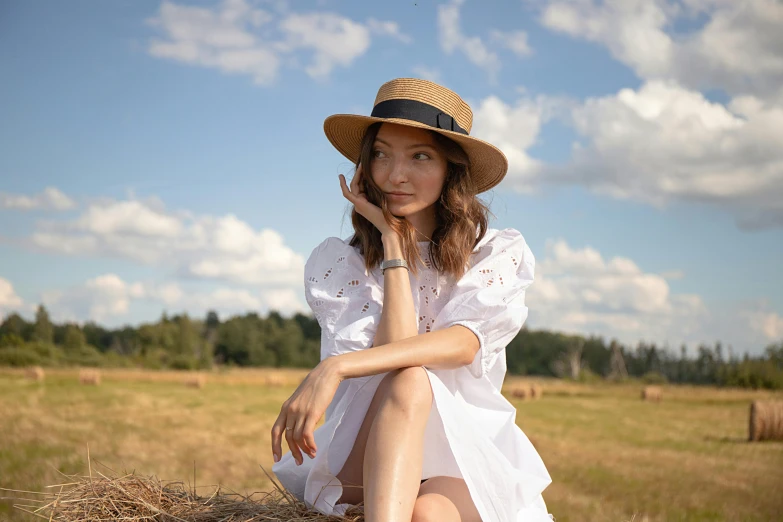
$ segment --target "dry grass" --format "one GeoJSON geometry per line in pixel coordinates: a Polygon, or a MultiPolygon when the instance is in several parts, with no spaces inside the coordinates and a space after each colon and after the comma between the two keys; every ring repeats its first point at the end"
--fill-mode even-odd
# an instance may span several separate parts
{"type": "Polygon", "coordinates": [[[264,521],[319,522],[341,521],[346,522],[363,522],[364,518],[360,507],[352,508],[343,517],[327,516],[311,510],[285,490],[264,470],[275,487],[272,491],[243,495],[227,491],[219,485],[207,496],[199,496],[194,489],[181,482],[163,482],[154,476],[144,477],[133,473],[118,475],[111,470],[106,474],[94,469],[88,457],[90,467],[88,476],[66,476],[66,482],[51,486],[52,491],[47,493],[13,490],[5,490],[19,496],[14,508],[36,517],[63,522],[110,521],[120,520],[130,522],[148,520],[200,522],[260,522],[264,521]]]}
{"type": "MultiPolygon", "coordinates": [[[[639,384],[606,384],[586,385],[555,380],[509,377],[506,386],[524,382],[541,386],[544,395],[537,401],[510,399],[517,408],[516,420],[538,449],[554,480],[543,495],[558,522],[589,521],[679,522],[778,521],[783,505],[779,491],[783,478],[783,442],[748,443],[748,411],[752,400],[783,400],[783,394],[757,391],[662,385],[666,400],[656,405],[639,400],[639,384]]],[[[288,398],[307,371],[243,370],[208,374],[208,386],[199,390],[182,385],[187,372],[102,370],[102,386],[80,386],[77,370],[47,369],[45,382],[29,381],[22,370],[0,370],[0,487],[38,491],[52,490],[47,486],[63,483],[61,473],[80,476],[89,468],[85,457],[87,444],[94,460],[116,469],[133,470],[138,475],[177,481],[193,476],[195,462],[199,497],[209,498],[216,490],[204,484],[221,484],[247,498],[253,492],[276,490],[259,466],[272,469],[269,433],[283,401],[288,398]]],[[[37,519],[12,508],[10,502],[0,501],[0,520],[18,522],[37,519]]]]}

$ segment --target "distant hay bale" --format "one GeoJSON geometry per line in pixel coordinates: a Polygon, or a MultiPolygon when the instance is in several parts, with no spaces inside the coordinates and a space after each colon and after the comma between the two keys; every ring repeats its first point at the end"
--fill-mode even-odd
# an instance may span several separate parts
{"type": "MultiPolygon", "coordinates": [[[[219,486],[212,488],[208,495],[200,496],[181,482],[163,482],[154,476],[146,477],[131,474],[119,477],[106,475],[93,469],[89,476],[66,476],[63,485],[50,486],[45,492],[37,492],[35,500],[20,498],[14,503],[14,507],[43,519],[70,522],[93,520],[123,520],[129,522],[147,520],[209,522],[251,520],[259,522],[269,521],[332,522],[338,519],[307,508],[305,504],[284,489],[264,470],[276,489],[267,493],[254,493],[249,496],[223,492],[219,486]]],[[[362,522],[364,518],[361,507],[350,507],[340,520],[347,522],[362,522]]]]}
{"type": "Polygon", "coordinates": [[[541,398],[543,391],[541,386],[537,384],[526,382],[512,384],[508,387],[507,392],[511,397],[525,400],[530,399],[534,400],[541,398]]]}
{"type": "Polygon", "coordinates": [[[101,375],[99,371],[94,369],[81,369],[79,373],[79,382],[84,385],[99,385],[101,381],[101,375]]]}
{"type": "Polygon", "coordinates": [[[641,395],[641,399],[647,401],[652,401],[659,402],[662,398],[662,391],[661,387],[657,386],[645,386],[642,390],[641,395]]]}
{"type": "Polygon", "coordinates": [[[776,440],[783,440],[783,401],[753,401],[750,408],[749,431],[749,441],[776,440]]]}
{"type": "Polygon", "coordinates": [[[197,374],[193,375],[189,375],[185,380],[185,386],[190,387],[201,389],[205,387],[206,381],[206,377],[202,374],[197,374]]]}
{"type": "Polygon", "coordinates": [[[536,384],[532,384],[531,387],[531,398],[534,399],[539,399],[541,398],[543,394],[543,390],[541,386],[536,384]]]}
{"type": "Polygon", "coordinates": [[[283,386],[287,385],[287,380],[285,376],[279,373],[269,373],[264,376],[264,385],[269,386],[283,386]]]}
{"type": "Polygon", "coordinates": [[[532,390],[530,385],[526,383],[513,384],[515,385],[510,386],[508,391],[511,397],[525,400],[531,398],[532,398],[532,390]]]}
{"type": "Polygon", "coordinates": [[[25,371],[25,375],[28,379],[40,382],[44,380],[45,376],[45,373],[42,367],[38,366],[34,366],[32,367],[28,367],[25,371]]]}

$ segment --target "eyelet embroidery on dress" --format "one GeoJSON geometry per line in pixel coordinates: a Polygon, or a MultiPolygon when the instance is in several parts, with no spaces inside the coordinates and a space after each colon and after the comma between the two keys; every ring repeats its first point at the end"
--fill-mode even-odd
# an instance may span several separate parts
{"type": "MultiPolygon", "coordinates": [[[[316,319],[322,327],[325,343],[337,336],[347,335],[345,328],[362,319],[361,328],[371,328],[377,325],[377,320],[370,320],[370,316],[379,317],[382,310],[382,275],[378,269],[365,271],[362,260],[340,246],[338,251],[332,250],[333,257],[323,256],[305,280],[306,296],[316,319]],[[381,283],[380,296],[376,286],[381,283]]],[[[423,265],[417,275],[410,274],[414,293],[414,303],[419,320],[418,333],[427,333],[433,331],[437,318],[455,290],[457,281],[447,274],[442,274],[434,268],[434,264],[428,255],[423,255],[423,265]]],[[[491,288],[493,292],[512,283],[524,263],[523,257],[515,250],[495,250],[489,243],[475,253],[469,271],[464,274],[467,287],[491,288]]],[[[506,304],[513,298],[500,292],[493,298],[506,304]]]]}
{"type": "Polygon", "coordinates": [[[419,316],[419,330],[422,331],[422,326],[425,333],[428,333],[432,331],[432,327],[436,319],[431,318],[426,315],[421,315],[423,316],[419,316]]]}

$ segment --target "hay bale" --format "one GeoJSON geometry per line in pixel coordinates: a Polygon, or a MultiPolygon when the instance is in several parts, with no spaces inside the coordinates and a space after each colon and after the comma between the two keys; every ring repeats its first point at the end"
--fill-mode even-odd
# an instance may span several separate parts
{"type": "Polygon", "coordinates": [[[661,387],[657,386],[645,386],[642,390],[641,395],[641,399],[647,401],[652,401],[659,402],[662,398],[662,391],[661,387]]]}
{"type": "Polygon", "coordinates": [[[783,401],[752,401],[750,408],[749,431],[749,441],[776,440],[783,440],[783,401]]]}
{"type": "Polygon", "coordinates": [[[99,371],[95,369],[81,369],[79,373],[79,382],[84,385],[99,385],[101,381],[101,375],[99,371]]]}
{"type": "Polygon", "coordinates": [[[531,398],[534,399],[539,399],[541,398],[543,394],[543,390],[541,386],[537,384],[532,384],[531,387],[531,398]]]}
{"type": "Polygon", "coordinates": [[[34,366],[26,368],[25,373],[26,378],[39,382],[44,380],[45,376],[45,373],[42,367],[38,366],[34,366]]]}
{"type": "Polygon", "coordinates": [[[509,393],[511,397],[525,400],[532,397],[532,393],[530,385],[526,383],[521,383],[513,385],[509,388],[509,393]]]}
{"type": "Polygon", "coordinates": [[[14,508],[34,514],[39,518],[64,522],[95,520],[123,520],[129,522],[146,520],[207,522],[251,520],[261,522],[267,521],[332,522],[339,520],[346,522],[363,522],[362,507],[351,507],[342,518],[327,516],[309,509],[289,492],[285,490],[267,473],[276,489],[270,492],[252,494],[248,496],[232,493],[224,493],[219,486],[204,488],[207,494],[201,497],[181,482],[163,482],[153,476],[145,477],[132,474],[117,477],[112,473],[108,476],[92,470],[89,476],[67,476],[63,484],[51,486],[44,492],[37,492],[34,499],[18,499],[14,504],[14,508]]]}
{"type": "Polygon", "coordinates": [[[287,385],[287,380],[285,376],[279,373],[269,373],[264,376],[263,382],[265,386],[279,387],[287,385]]]}
{"type": "Polygon", "coordinates": [[[197,374],[193,375],[190,375],[184,380],[185,386],[200,389],[204,388],[206,381],[206,376],[202,374],[197,374]]]}

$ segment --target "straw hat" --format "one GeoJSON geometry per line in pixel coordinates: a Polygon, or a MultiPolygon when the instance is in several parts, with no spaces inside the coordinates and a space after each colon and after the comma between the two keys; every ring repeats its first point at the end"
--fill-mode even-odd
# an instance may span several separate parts
{"type": "Polygon", "coordinates": [[[329,116],[324,123],[325,134],[338,151],[355,164],[359,160],[362,139],[368,127],[375,122],[386,122],[426,129],[445,135],[463,148],[470,160],[470,173],[474,180],[478,193],[486,191],[498,184],[506,174],[508,165],[505,155],[495,146],[469,135],[472,125],[472,110],[456,93],[430,81],[410,78],[400,78],[389,81],[381,86],[376,97],[373,110],[370,116],[339,114],[329,116]]]}

